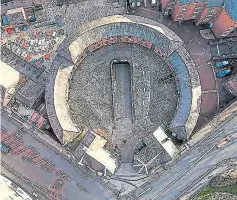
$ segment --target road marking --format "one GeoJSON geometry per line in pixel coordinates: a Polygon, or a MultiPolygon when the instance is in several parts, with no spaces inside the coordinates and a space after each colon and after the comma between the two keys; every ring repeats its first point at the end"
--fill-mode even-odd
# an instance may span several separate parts
{"type": "Polygon", "coordinates": [[[9,137],[11,137],[11,134],[7,132],[1,132],[1,141],[3,141],[9,137]]]}
{"type": "Polygon", "coordinates": [[[219,47],[217,43],[217,46],[218,56],[220,56],[219,47]]]}
{"type": "Polygon", "coordinates": [[[14,138],[16,139],[11,142],[9,142],[6,144],[12,147],[10,148],[13,148],[13,144],[15,144],[15,145],[23,142],[18,138],[14,138]]]}
{"type": "Polygon", "coordinates": [[[22,153],[27,154],[32,152],[33,150],[29,147],[28,147],[23,144],[24,145],[18,147],[21,147],[20,150],[17,151],[15,148],[12,152],[12,154],[17,155],[21,154],[22,153]]]}
{"type": "Polygon", "coordinates": [[[217,93],[217,90],[206,90],[202,91],[202,94],[217,93]]]}
{"type": "Polygon", "coordinates": [[[14,135],[10,135],[12,136],[7,138],[4,140],[4,143],[9,144],[17,140],[17,139],[14,135]]]}
{"type": "Polygon", "coordinates": [[[13,155],[18,153],[20,151],[25,148],[25,145],[22,141],[22,144],[13,149],[11,153],[13,154],[13,155]]]}
{"type": "Polygon", "coordinates": [[[138,195],[140,197],[141,196],[150,190],[151,190],[151,188],[147,188],[146,190],[138,195]]]}
{"type": "Polygon", "coordinates": [[[23,142],[21,140],[17,140],[19,141],[15,141],[18,143],[12,143],[9,145],[12,149],[16,149],[18,147],[23,145],[23,142]],[[15,144],[15,145],[14,146],[14,144],[15,144]]]}

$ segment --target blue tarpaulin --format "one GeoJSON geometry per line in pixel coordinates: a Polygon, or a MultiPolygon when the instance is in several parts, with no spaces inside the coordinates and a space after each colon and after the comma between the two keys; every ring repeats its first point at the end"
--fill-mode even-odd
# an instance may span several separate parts
{"type": "Polygon", "coordinates": [[[61,20],[58,20],[57,23],[58,26],[62,26],[63,24],[61,20]]]}
{"type": "Polygon", "coordinates": [[[227,13],[228,13],[233,20],[237,20],[237,0],[226,0],[225,5],[225,9],[227,13]]]}
{"type": "Polygon", "coordinates": [[[3,25],[9,25],[8,19],[5,15],[4,17],[3,15],[2,20],[3,25]]]}
{"type": "Polygon", "coordinates": [[[28,29],[27,25],[23,25],[22,28],[23,31],[27,31],[28,29]]]}

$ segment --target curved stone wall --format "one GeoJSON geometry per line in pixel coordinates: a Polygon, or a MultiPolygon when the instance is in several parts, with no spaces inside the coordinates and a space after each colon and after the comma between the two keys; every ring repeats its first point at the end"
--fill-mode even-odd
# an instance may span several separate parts
{"type": "MultiPolygon", "coordinates": [[[[71,75],[70,74],[79,64],[82,60],[86,58],[87,53],[92,52],[106,45],[110,45],[116,43],[129,43],[141,45],[148,49],[155,51],[160,57],[164,59],[176,73],[176,79],[180,96],[175,117],[172,122],[170,127],[177,137],[183,140],[187,139],[193,131],[197,121],[199,113],[199,107],[201,91],[199,77],[192,60],[188,53],[182,45],[182,41],[173,32],[163,25],[155,26],[152,24],[145,24],[144,21],[151,21],[144,18],[132,16],[112,16],[96,20],[90,23],[83,28],[81,34],[76,40],[72,42],[68,48],[73,63],[63,66],[66,67],[71,67],[66,70],[58,70],[57,74],[54,78],[54,100],[55,114],[58,118],[59,122],[61,128],[68,133],[73,133],[66,136],[65,133],[56,133],[59,138],[64,137],[68,139],[59,140],[64,143],[70,140],[74,135],[80,133],[73,124],[68,111],[67,98],[68,81],[71,75]],[[59,87],[61,83],[64,87],[59,87]],[[59,78],[63,75],[63,79],[59,78]]],[[[158,22],[154,22],[154,24],[159,24],[158,22]]],[[[68,61],[68,58],[63,58],[68,61]]]]}
{"type": "Polygon", "coordinates": [[[46,86],[45,95],[46,106],[48,118],[50,122],[52,129],[53,127],[54,132],[61,143],[63,143],[63,130],[60,123],[59,122],[57,114],[56,116],[56,111],[54,103],[54,86],[56,77],[58,70],[58,66],[59,68],[60,64],[58,56],[56,56],[51,66],[51,70],[50,77],[48,77],[48,82],[46,86]]]}

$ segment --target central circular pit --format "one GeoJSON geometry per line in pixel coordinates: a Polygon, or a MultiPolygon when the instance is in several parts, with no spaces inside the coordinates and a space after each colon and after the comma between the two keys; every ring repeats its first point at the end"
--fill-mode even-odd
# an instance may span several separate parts
{"type": "Polygon", "coordinates": [[[72,75],[72,78],[69,84],[69,105],[71,117],[74,123],[81,129],[85,127],[89,127],[93,130],[102,130],[106,133],[105,137],[108,142],[107,145],[110,151],[116,151],[116,148],[122,150],[124,146],[133,144],[133,147],[139,139],[154,131],[159,126],[167,127],[170,123],[174,115],[177,104],[178,97],[174,74],[172,71],[156,53],[151,51],[144,47],[133,44],[112,44],[90,53],[80,64],[72,75]],[[127,63],[114,62],[111,65],[112,60],[127,61],[127,63]]]}

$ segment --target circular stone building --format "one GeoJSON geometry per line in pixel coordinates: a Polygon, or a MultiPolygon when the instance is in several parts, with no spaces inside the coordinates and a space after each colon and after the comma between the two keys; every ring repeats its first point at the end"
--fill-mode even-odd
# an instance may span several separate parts
{"type": "Polygon", "coordinates": [[[114,154],[118,150],[123,155],[124,162],[129,162],[133,153],[135,145],[139,140],[155,131],[160,126],[171,131],[179,139],[184,140],[188,139],[194,128],[198,119],[201,90],[199,78],[195,65],[189,54],[183,46],[183,42],[175,33],[165,26],[157,22],[137,16],[111,16],[93,21],[82,28],[76,39],[72,42],[64,42],[58,49],[52,65],[51,75],[46,90],[46,103],[50,122],[55,133],[61,143],[66,144],[81,133],[86,127],[103,136],[107,141],[105,148],[114,154]]]}

